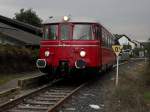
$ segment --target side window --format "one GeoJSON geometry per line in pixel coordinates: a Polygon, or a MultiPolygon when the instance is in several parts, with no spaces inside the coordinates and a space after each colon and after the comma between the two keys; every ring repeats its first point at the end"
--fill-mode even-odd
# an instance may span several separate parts
{"type": "Polygon", "coordinates": [[[110,35],[110,49],[112,45],[112,39],[110,35]]]}
{"type": "Polygon", "coordinates": [[[105,31],[105,47],[107,47],[107,35],[105,31]]]}
{"type": "Polygon", "coordinates": [[[113,37],[112,39],[112,45],[116,44],[115,43],[115,41],[113,37]]]}
{"type": "Polygon", "coordinates": [[[109,46],[111,49],[111,35],[109,39],[110,44],[109,46]]]}
{"type": "Polygon", "coordinates": [[[109,38],[107,32],[106,33],[106,47],[108,48],[109,43],[107,42],[109,42],[109,38]]]}
{"type": "Polygon", "coordinates": [[[111,39],[109,34],[109,49],[111,45],[111,39]]]}
{"type": "Polygon", "coordinates": [[[102,30],[102,46],[105,46],[105,33],[103,27],[102,30]]]}
{"type": "Polygon", "coordinates": [[[97,39],[97,41],[100,37],[100,31],[98,30],[100,30],[98,26],[96,25],[94,29],[95,29],[95,39],[97,39]]]}
{"type": "Polygon", "coordinates": [[[107,33],[107,46],[109,49],[109,35],[107,33]]]}
{"type": "Polygon", "coordinates": [[[96,25],[95,28],[95,39],[98,39],[98,29],[96,25]]]}
{"type": "Polygon", "coordinates": [[[97,39],[97,35],[96,26],[94,25],[92,25],[93,33],[94,39],[97,39]]]}
{"type": "Polygon", "coordinates": [[[112,44],[113,40],[111,36],[111,46],[109,47],[112,47],[113,43],[112,44]]]}
{"type": "Polygon", "coordinates": [[[103,33],[103,37],[104,47],[106,44],[106,39],[105,36],[106,38],[105,32],[104,30],[103,33]]]}

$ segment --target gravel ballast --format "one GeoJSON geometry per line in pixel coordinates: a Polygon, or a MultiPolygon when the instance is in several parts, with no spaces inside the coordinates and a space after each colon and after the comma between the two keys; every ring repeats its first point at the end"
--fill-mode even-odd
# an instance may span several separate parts
{"type": "Polygon", "coordinates": [[[111,74],[114,74],[114,71],[111,71],[111,72],[103,74],[104,75],[100,74],[103,76],[98,77],[95,79],[91,79],[90,83],[89,83],[75,95],[72,96],[62,107],[58,109],[58,112],[104,112],[104,106],[105,108],[104,101],[104,97],[103,97],[105,92],[103,92],[104,89],[103,80],[107,80],[111,79],[111,74]]]}

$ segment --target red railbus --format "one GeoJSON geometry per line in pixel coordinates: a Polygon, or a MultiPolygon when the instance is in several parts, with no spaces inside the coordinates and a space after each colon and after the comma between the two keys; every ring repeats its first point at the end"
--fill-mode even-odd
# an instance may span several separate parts
{"type": "Polygon", "coordinates": [[[39,69],[43,72],[56,73],[68,73],[71,71],[76,69],[81,70],[85,69],[86,70],[96,70],[98,71],[106,69],[112,67],[114,62],[116,58],[115,55],[112,50],[112,44],[114,44],[114,38],[112,34],[96,20],[88,18],[81,18],[69,17],[65,16],[61,18],[52,18],[48,20],[43,23],[43,39],[40,43],[39,59],[37,60],[36,64],[39,69]]]}

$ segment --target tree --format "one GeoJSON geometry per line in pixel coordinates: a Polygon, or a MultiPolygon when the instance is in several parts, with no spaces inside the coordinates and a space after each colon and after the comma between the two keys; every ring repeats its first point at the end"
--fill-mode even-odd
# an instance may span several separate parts
{"type": "Polygon", "coordinates": [[[15,15],[14,19],[15,19],[22,22],[30,24],[34,26],[40,27],[41,25],[41,23],[42,21],[36,13],[36,12],[31,9],[26,9],[28,10],[22,9],[21,8],[19,13],[15,13],[15,15]]]}

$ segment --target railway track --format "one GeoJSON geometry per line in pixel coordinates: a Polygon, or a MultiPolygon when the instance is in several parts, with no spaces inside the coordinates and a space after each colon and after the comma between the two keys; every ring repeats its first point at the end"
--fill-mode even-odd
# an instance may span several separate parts
{"type": "Polygon", "coordinates": [[[86,84],[86,83],[81,82],[78,84],[73,85],[69,84],[64,85],[62,82],[62,84],[59,82],[63,80],[57,80],[50,84],[43,87],[28,94],[13,100],[4,104],[0,106],[0,112],[54,112],[56,109],[58,107],[72,95],[86,84]],[[60,84],[57,84],[58,83],[60,84]]]}

